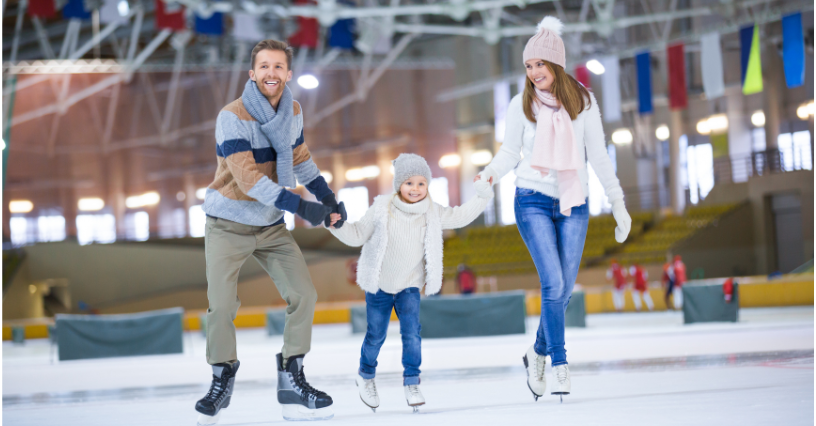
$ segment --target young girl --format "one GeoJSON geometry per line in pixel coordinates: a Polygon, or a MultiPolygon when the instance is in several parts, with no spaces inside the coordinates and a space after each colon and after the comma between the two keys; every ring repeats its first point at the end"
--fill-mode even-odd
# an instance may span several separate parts
{"type": "MultiPolygon", "coordinates": [[[[443,274],[442,253],[443,247],[442,230],[460,228],[470,223],[482,212],[494,193],[487,182],[476,182],[477,196],[461,206],[452,208],[433,203],[428,194],[428,186],[431,180],[431,170],[423,157],[413,154],[401,154],[394,162],[394,194],[378,196],[361,220],[355,223],[347,223],[340,229],[330,228],[331,232],[344,243],[351,246],[363,246],[358,266],[357,283],[366,293],[367,331],[362,347],[357,383],[362,401],[374,411],[380,404],[374,380],[379,351],[385,340],[392,309],[396,310],[399,319],[403,345],[404,391],[409,406],[416,407],[426,402],[419,389],[420,380],[421,346],[419,316],[420,290],[424,284],[426,296],[441,291],[443,274]]],[[[338,218],[335,214],[332,218],[332,224],[338,218]]]]}
{"type": "Polygon", "coordinates": [[[527,74],[524,91],[512,99],[507,110],[505,139],[499,152],[477,178],[493,184],[514,168],[516,177],[515,213],[519,231],[536,265],[541,285],[541,317],[535,343],[527,351],[523,358],[528,376],[528,386],[536,399],[544,394],[546,387],[544,372],[546,355],[550,355],[553,368],[554,383],[551,393],[557,395],[570,394],[571,384],[564,341],[565,313],[576,278],[586,237],[589,214],[586,200],[588,189],[587,159],[600,180],[612,206],[612,212],[617,224],[615,235],[618,242],[625,241],[631,226],[631,219],[625,208],[622,190],[607,152],[598,103],[588,90],[565,72],[565,46],[560,36],[562,24],[556,17],[545,17],[538,26],[536,34],[530,38],[523,52],[523,59],[527,74]]]}

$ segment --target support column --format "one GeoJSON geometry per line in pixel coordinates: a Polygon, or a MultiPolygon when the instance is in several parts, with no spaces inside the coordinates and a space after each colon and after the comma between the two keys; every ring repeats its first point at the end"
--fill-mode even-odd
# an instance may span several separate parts
{"type": "Polygon", "coordinates": [[[678,110],[672,110],[669,112],[670,116],[669,126],[670,130],[670,165],[669,188],[672,212],[679,215],[683,213],[685,206],[685,195],[681,177],[682,170],[680,162],[680,145],[679,140],[683,132],[683,124],[682,111],[678,110]]]}
{"type": "Polygon", "coordinates": [[[336,152],[332,156],[332,171],[333,175],[332,188],[335,193],[339,193],[339,190],[345,187],[346,183],[345,173],[346,169],[343,160],[343,154],[336,152]]]}
{"type": "Polygon", "coordinates": [[[390,146],[378,146],[376,149],[376,163],[380,170],[380,174],[377,178],[377,187],[378,195],[382,195],[391,194],[393,191],[393,176],[390,171],[392,157],[390,146]]]}
{"type": "Polygon", "coordinates": [[[766,151],[774,150],[778,149],[778,139],[781,122],[781,114],[784,91],[780,89],[784,81],[784,74],[782,68],[782,59],[776,52],[776,46],[773,44],[769,44],[766,54],[771,55],[771,61],[764,61],[765,68],[763,76],[763,110],[765,117],[765,133],[766,151]]]}
{"type": "Polygon", "coordinates": [[[183,189],[185,196],[184,200],[185,218],[185,233],[189,236],[191,223],[190,210],[193,206],[199,203],[199,201],[196,197],[196,187],[195,182],[191,173],[185,173],[183,177],[183,189]]]}
{"type": "Polygon", "coordinates": [[[107,203],[110,207],[115,220],[116,238],[121,239],[126,237],[125,216],[126,207],[125,202],[126,197],[125,192],[125,184],[122,155],[122,150],[110,153],[107,158],[108,165],[109,190],[107,203]]]}
{"type": "Polygon", "coordinates": [[[745,123],[750,121],[745,117],[744,104],[745,98],[740,87],[731,87],[726,90],[726,95],[728,126],[728,150],[732,172],[732,178],[735,183],[747,181],[751,171],[749,169],[750,161],[749,157],[752,151],[752,135],[750,130],[745,123]]]}

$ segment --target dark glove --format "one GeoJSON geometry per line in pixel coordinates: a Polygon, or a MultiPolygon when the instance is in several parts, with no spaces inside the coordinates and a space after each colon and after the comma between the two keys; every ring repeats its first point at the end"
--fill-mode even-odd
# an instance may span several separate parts
{"type": "Polygon", "coordinates": [[[307,221],[313,226],[317,226],[322,223],[327,219],[332,211],[331,207],[325,206],[325,205],[313,202],[305,201],[301,199],[298,206],[296,213],[301,217],[307,221]]]}
{"type": "MultiPolygon", "coordinates": [[[[338,229],[342,227],[344,223],[347,219],[347,214],[343,202],[337,203],[334,193],[331,193],[323,198],[321,201],[323,205],[333,208],[332,209],[331,213],[337,213],[341,215],[341,219],[335,223],[334,228],[338,229]]],[[[331,222],[331,217],[327,216],[325,220],[324,225],[328,228],[331,222]]]]}

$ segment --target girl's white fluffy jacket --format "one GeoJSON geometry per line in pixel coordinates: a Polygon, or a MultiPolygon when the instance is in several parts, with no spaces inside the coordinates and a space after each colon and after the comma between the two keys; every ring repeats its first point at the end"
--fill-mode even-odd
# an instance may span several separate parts
{"type": "MultiPolygon", "coordinates": [[[[355,223],[348,223],[339,229],[330,228],[331,233],[344,243],[351,246],[363,246],[357,269],[357,284],[367,293],[377,293],[380,281],[380,275],[389,271],[381,271],[388,241],[389,206],[394,195],[379,195],[361,220],[355,223]]],[[[483,211],[490,199],[477,196],[461,206],[455,207],[447,207],[431,202],[425,214],[426,228],[424,244],[425,262],[425,295],[437,294],[441,289],[443,278],[443,240],[442,230],[460,228],[470,223],[483,211]]]]}
{"type": "MultiPolygon", "coordinates": [[[[516,186],[534,190],[555,198],[559,197],[557,172],[552,172],[546,176],[530,167],[530,160],[535,140],[536,124],[528,120],[524,114],[522,104],[522,94],[518,94],[510,102],[506,115],[506,134],[500,150],[482,173],[487,173],[487,177],[493,176],[496,184],[502,176],[515,168],[516,186]],[[523,158],[519,154],[523,152],[523,158]]],[[[605,190],[610,202],[624,198],[623,192],[608,154],[598,102],[590,91],[591,106],[580,113],[572,123],[575,137],[580,152],[585,155],[584,162],[588,159],[605,190]]],[[[584,191],[584,195],[588,197],[588,173],[586,167],[578,172],[584,191]]]]}

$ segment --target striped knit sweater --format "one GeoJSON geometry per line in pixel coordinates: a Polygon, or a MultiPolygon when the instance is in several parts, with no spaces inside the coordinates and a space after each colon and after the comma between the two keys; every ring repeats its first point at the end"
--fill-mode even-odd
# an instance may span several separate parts
{"type": "MultiPolygon", "coordinates": [[[[203,209],[207,215],[254,226],[265,226],[282,223],[283,211],[296,212],[301,196],[287,190],[277,183],[276,164],[276,152],[262,135],[260,125],[247,111],[240,97],[222,109],[218,116],[216,124],[216,142],[217,168],[214,180],[207,189],[203,209]]],[[[312,159],[303,137],[303,116],[299,103],[293,101],[295,134],[299,136],[292,141],[293,157],[293,171],[298,181],[320,200],[332,192],[312,159]]]]}

